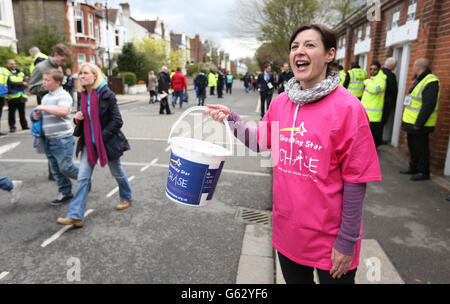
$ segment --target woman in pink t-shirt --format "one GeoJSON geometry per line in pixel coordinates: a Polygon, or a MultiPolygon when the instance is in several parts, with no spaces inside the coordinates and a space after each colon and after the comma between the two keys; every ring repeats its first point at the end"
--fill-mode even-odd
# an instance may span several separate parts
{"type": "Polygon", "coordinates": [[[313,269],[317,269],[320,283],[353,283],[358,265],[362,231],[362,214],[366,183],[381,180],[379,164],[366,113],[359,100],[344,88],[339,86],[340,78],[337,72],[330,69],[328,65],[334,61],[336,50],[336,35],[323,25],[309,24],[300,27],[290,38],[290,64],[295,76],[285,86],[285,91],[272,102],[268,111],[257,128],[251,129],[241,120],[238,114],[221,105],[209,105],[205,112],[218,121],[229,120],[234,128],[235,135],[253,150],[271,150],[273,162],[273,246],[277,249],[283,274],[287,283],[313,283],[313,269]]]}

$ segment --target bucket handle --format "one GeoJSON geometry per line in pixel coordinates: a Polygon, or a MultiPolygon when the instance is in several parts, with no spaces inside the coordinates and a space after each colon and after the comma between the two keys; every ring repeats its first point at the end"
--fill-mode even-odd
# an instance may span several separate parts
{"type": "MultiPolygon", "coordinates": [[[[194,106],[184,111],[174,124],[173,124],[169,134],[168,141],[169,145],[171,142],[170,140],[173,132],[180,122],[190,113],[194,111],[203,111],[209,108],[205,106],[194,106]]],[[[233,155],[233,136],[228,121],[224,119],[223,121],[226,127],[227,134],[229,143],[230,143],[230,150],[229,148],[230,155],[233,155]]]]}

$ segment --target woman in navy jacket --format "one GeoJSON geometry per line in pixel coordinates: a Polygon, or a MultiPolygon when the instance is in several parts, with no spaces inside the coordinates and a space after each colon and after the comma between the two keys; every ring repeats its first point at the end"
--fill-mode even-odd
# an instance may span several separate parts
{"type": "Polygon", "coordinates": [[[72,225],[82,228],[87,198],[90,187],[90,180],[95,166],[98,161],[103,168],[107,163],[111,173],[118,183],[119,189],[120,202],[116,209],[121,210],[128,208],[132,201],[132,194],[129,182],[120,162],[120,158],[124,152],[130,149],[128,142],[121,130],[123,123],[115,95],[108,87],[103,74],[97,66],[86,62],[80,67],[79,80],[81,88],[81,94],[79,95],[78,110],[74,117],[77,125],[81,124],[82,128],[76,149],[76,155],[81,154],[77,188],[73,199],[70,204],[66,218],[58,218],[57,223],[64,225],[72,225]]]}

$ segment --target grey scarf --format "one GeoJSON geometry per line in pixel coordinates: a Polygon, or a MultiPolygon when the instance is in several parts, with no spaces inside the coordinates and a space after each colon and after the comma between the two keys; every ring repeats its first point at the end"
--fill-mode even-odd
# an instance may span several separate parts
{"type": "Polygon", "coordinates": [[[290,100],[298,105],[303,106],[304,104],[312,102],[329,94],[336,89],[339,85],[340,81],[340,75],[336,72],[330,72],[324,80],[318,83],[313,87],[309,89],[302,90],[300,84],[295,77],[291,78],[285,85],[285,91],[290,100]]]}

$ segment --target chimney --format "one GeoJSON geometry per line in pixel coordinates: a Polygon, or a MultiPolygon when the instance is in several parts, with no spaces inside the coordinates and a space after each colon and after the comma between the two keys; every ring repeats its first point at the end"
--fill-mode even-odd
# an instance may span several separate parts
{"type": "Polygon", "coordinates": [[[125,3],[120,3],[120,7],[121,5],[123,15],[128,16],[126,17],[130,17],[130,6],[127,2],[125,3]]]}

